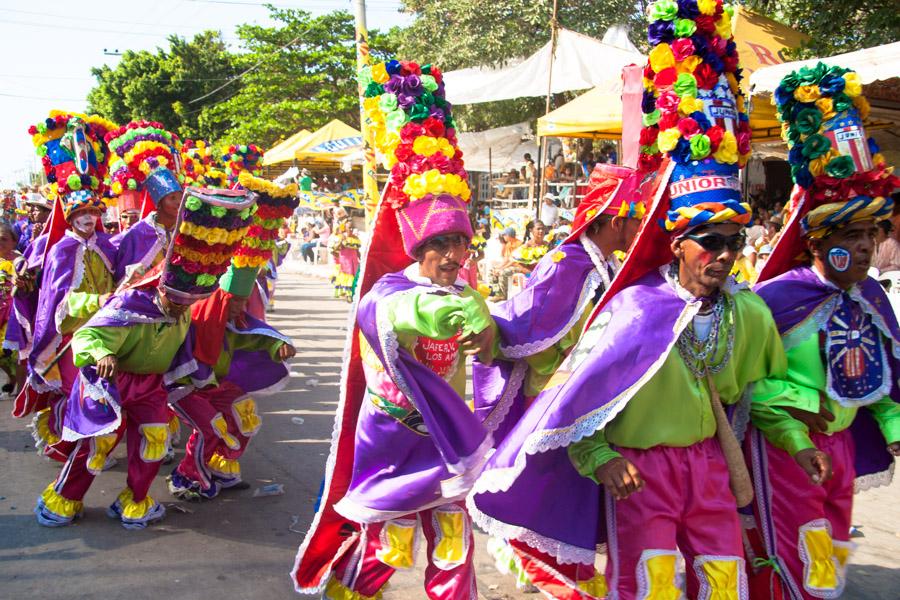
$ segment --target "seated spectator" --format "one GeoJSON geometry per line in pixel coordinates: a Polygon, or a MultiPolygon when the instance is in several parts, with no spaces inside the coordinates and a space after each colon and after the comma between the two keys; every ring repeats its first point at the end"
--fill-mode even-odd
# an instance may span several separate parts
{"type": "Polygon", "coordinates": [[[878,227],[876,238],[877,245],[872,262],[872,267],[878,269],[879,273],[885,273],[891,271],[900,271],[900,243],[892,236],[894,227],[890,220],[885,220],[877,223],[878,227]]]}

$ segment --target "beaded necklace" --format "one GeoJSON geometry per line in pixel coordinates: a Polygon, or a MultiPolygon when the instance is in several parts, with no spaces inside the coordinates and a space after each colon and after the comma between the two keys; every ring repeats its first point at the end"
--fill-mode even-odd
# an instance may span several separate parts
{"type": "MultiPolygon", "coordinates": [[[[720,292],[717,296],[711,310],[712,314],[712,322],[710,331],[705,340],[701,340],[697,337],[693,320],[683,331],[676,342],[679,353],[689,369],[698,379],[703,379],[708,374],[717,374],[722,370],[732,356],[734,341],[733,302],[728,294],[720,292]],[[719,341],[723,328],[727,336],[725,352],[719,362],[714,362],[719,341]]],[[[670,270],[670,280],[676,287],[676,292],[681,287],[677,277],[677,271],[670,270]]]]}

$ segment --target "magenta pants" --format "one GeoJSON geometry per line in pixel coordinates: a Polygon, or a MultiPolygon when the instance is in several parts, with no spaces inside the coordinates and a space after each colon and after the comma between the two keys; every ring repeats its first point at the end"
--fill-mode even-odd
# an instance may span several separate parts
{"type": "Polygon", "coordinates": [[[159,469],[168,447],[167,410],[166,394],[162,384],[162,375],[154,374],[144,375],[122,372],[116,374],[116,384],[120,395],[124,424],[116,433],[78,440],[73,451],[64,465],[53,488],[65,499],[81,501],[97,474],[101,471],[106,458],[120,441],[123,431],[127,434],[128,473],[127,484],[132,491],[134,502],[140,502],[146,498],[151,484],[159,469]]]}
{"type": "Polygon", "coordinates": [[[395,570],[412,570],[421,535],[425,538],[428,563],[425,572],[425,595],[431,600],[470,600],[477,597],[475,573],[473,565],[474,541],[471,522],[462,502],[441,506],[384,522],[363,525],[356,544],[338,562],[333,576],[326,589],[324,598],[346,598],[351,596],[348,591],[369,598],[375,597],[386,585],[395,570]]]}
{"type": "Polygon", "coordinates": [[[855,474],[854,465],[855,454],[852,434],[847,430],[830,435],[813,433],[810,438],[816,448],[832,457],[833,478],[822,485],[810,484],[808,476],[790,454],[770,444],[756,428],[750,430],[750,449],[755,491],[755,512],[768,556],[776,561],[787,597],[796,599],[835,598],[840,596],[846,582],[846,566],[853,547],[850,541],[851,516],[855,474]]]}
{"type": "Polygon", "coordinates": [[[178,472],[185,477],[199,483],[205,490],[210,487],[212,479],[209,462],[215,453],[227,459],[237,460],[246,448],[253,433],[243,428],[240,414],[235,412],[234,405],[235,401],[246,394],[238,387],[227,381],[218,386],[196,390],[175,404],[173,408],[178,415],[193,431],[186,445],[185,456],[177,468],[178,472]]]}
{"type": "Polygon", "coordinates": [[[741,529],[735,499],[730,490],[727,467],[717,439],[710,438],[688,447],[659,446],[644,450],[617,448],[639,471],[644,482],[644,489],[619,502],[607,493],[608,561],[606,575],[612,598],[631,600],[642,598],[677,598],[681,592],[677,576],[679,555],[684,557],[688,598],[746,598],[747,592],[741,529]]]}

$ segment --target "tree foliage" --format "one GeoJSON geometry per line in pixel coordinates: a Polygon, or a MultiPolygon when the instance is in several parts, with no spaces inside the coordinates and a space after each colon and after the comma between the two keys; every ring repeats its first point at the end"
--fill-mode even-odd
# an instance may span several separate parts
{"type": "MultiPolygon", "coordinates": [[[[270,7],[272,18],[277,21],[276,26],[242,25],[236,30],[247,52],[234,56],[239,71],[252,70],[242,77],[240,88],[234,96],[222,103],[203,111],[201,122],[227,122],[231,124],[225,136],[225,142],[242,143],[253,142],[267,147],[303,128],[313,130],[336,118],[354,126],[359,127],[359,108],[357,90],[354,18],[343,10],[315,17],[300,9],[279,9],[270,7]]],[[[374,59],[390,48],[388,39],[374,30],[369,37],[374,59]]]]}
{"type": "Polygon", "coordinates": [[[820,0],[747,0],[746,4],[754,11],[768,16],[809,35],[810,39],[805,46],[794,52],[796,58],[824,57],[894,42],[900,40],[900,11],[896,2],[880,0],[859,0],[824,3],[820,0]]]}
{"type": "Polygon", "coordinates": [[[225,91],[211,95],[201,105],[187,105],[189,100],[205,95],[236,74],[234,56],[229,52],[219,32],[208,31],[196,35],[191,41],[175,36],[168,37],[168,49],[157,48],[156,52],[144,51],[127,51],[114,69],[107,66],[91,69],[98,82],[88,95],[89,111],[99,114],[117,123],[124,123],[133,119],[157,120],[184,136],[214,139],[223,134],[226,128],[223,123],[207,122],[205,127],[200,126],[200,117],[204,105],[210,105],[226,97],[225,91]]]}
{"type": "MultiPolygon", "coordinates": [[[[404,0],[404,10],[413,14],[415,19],[411,26],[396,33],[402,56],[408,59],[437,64],[444,71],[475,66],[499,66],[513,59],[529,56],[550,40],[553,0],[404,0]]],[[[557,20],[560,26],[599,39],[614,24],[629,25],[632,42],[640,47],[645,45],[643,11],[647,2],[626,0],[559,0],[557,20]]],[[[456,107],[455,115],[465,130],[480,129],[534,119],[544,113],[545,98],[524,98],[514,100],[456,107]]],[[[558,95],[553,106],[571,99],[572,95],[558,95]]],[[[537,78],[547,74],[535,74],[537,78]]]]}

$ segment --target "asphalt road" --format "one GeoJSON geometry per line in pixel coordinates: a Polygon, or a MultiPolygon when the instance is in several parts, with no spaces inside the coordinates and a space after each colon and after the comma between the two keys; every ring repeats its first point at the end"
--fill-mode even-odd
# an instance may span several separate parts
{"type": "MultiPolygon", "coordinates": [[[[328,451],[337,396],[348,305],[332,299],[329,285],[320,279],[283,272],[271,323],[294,338],[298,351],[289,388],[276,395],[258,399],[263,426],[242,460],[244,479],[252,485],[249,490],[227,491],[210,503],[194,504],[175,501],[166,490],[162,475],[156,479],[150,495],[168,505],[166,520],[143,531],[127,531],[105,516],[105,510],[125,484],[124,444],[114,452],[120,464],[97,478],[85,499],[85,517],[67,528],[49,529],[38,526],[31,511],[38,493],[55,477],[59,466],[35,455],[26,423],[9,417],[10,401],[0,402],[0,600],[159,599],[270,599],[295,597],[288,574],[297,548],[310,522],[328,451]],[[254,489],[270,483],[283,483],[284,495],[253,498],[254,489]]],[[[900,599],[900,513],[896,510],[900,484],[859,496],[855,520],[866,534],[857,552],[845,597],[857,600],[900,599]]],[[[539,598],[516,591],[510,579],[497,574],[485,550],[485,537],[479,534],[475,546],[480,597],[492,600],[539,598]]],[[[396,574],[385,596],[386,600],[422,599],[421,574],[424,557],[420,555],[416,571],[396,574]]],[[[165,465],[160,474],[167,474],[175,465],[165,465]]]]}

